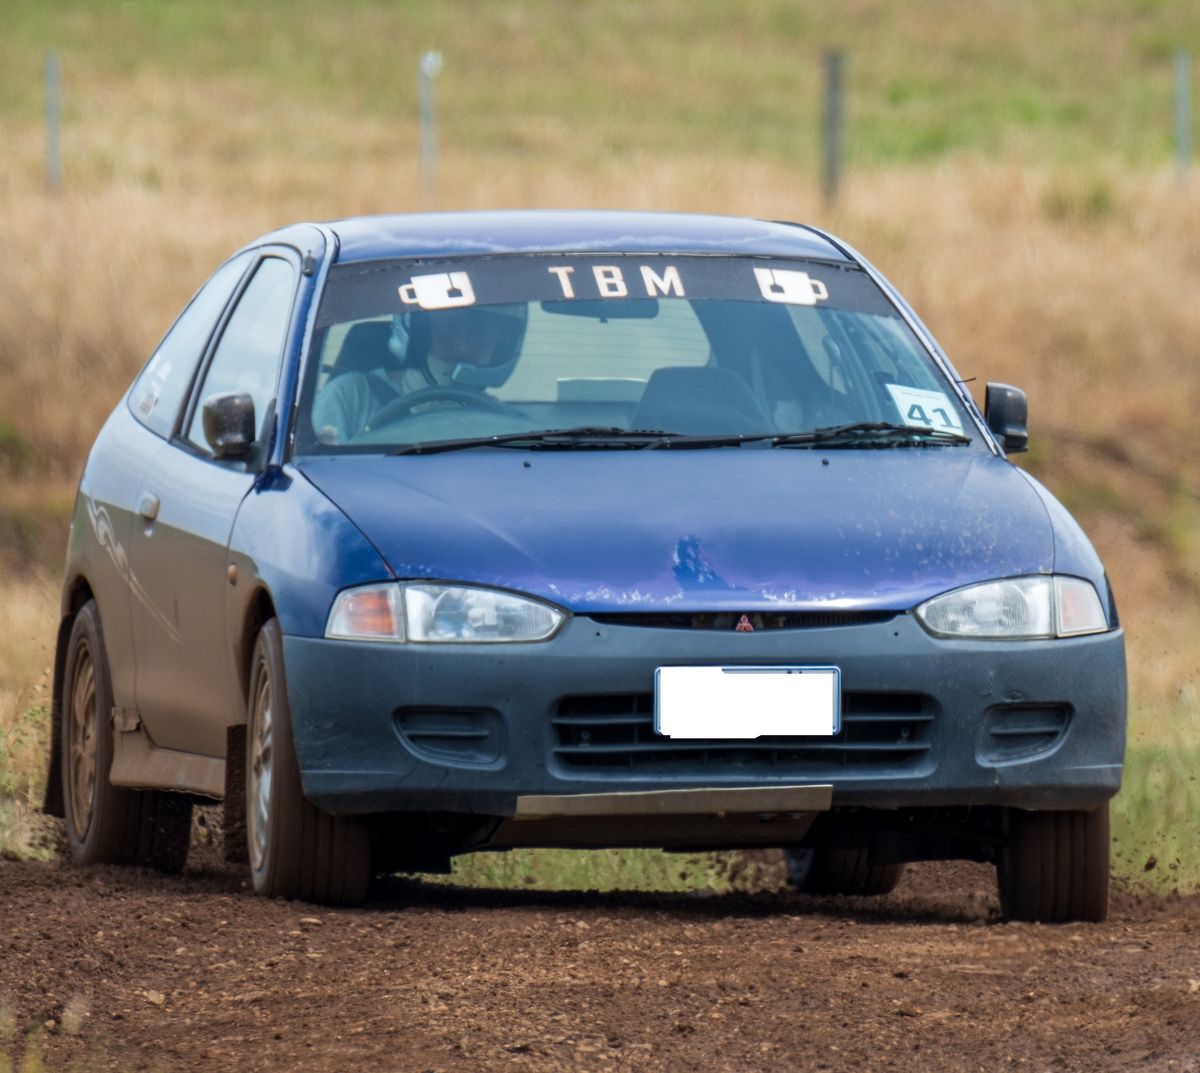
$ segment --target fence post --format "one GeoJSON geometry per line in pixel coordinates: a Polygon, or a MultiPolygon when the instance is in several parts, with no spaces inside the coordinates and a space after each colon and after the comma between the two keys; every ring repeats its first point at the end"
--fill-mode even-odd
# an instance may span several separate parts
{"type": "Polygon", "coordinates": [[[823,158],[822,177],[822,189],[826,206],[831,208],[836,202],[841,180],[843,164],[844,130],[844,81],[845,59],[842,50],[831,50],[825,53],[824,69],[825,73],[822,132],[823,158]]]}
{"type": "Polygon", "coordinates": [[[426,198],[431,202],[437,202],[437,144],[434,111],[434,95],[433,82],[443,66],[442,55],[436,51],[426,51],[421,58],[418,71],[418,84],[420,108],[420,165],[422,185],[426,198]]]}
{"type": "Polygon", "coordinates": [[[1191,161],[1191,112],[1190,101],[1191,93],[1190,52],[1182,49],[1175,53],[1175,137],[1177,168],[1180,181],[1186,181],[1191,161]]]}
{"type": "Polygon", "coordinates": [[[45,67],[46,176],[47,187],[51,190],[58,190],[61,184],[60,135],[61,92],[59,60],[57,52],[52,50],[46,54],[45,67]]]}

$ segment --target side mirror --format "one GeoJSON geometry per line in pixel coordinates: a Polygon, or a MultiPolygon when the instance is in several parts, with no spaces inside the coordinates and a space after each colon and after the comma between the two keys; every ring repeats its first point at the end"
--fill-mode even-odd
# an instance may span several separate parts
{"type": "Polygon", "coordinates": [[[1027,415],[1028,406],[1025,393],[1021,389],[1005,384],[992,382],[987,385],[985,400],[985,419],[989,428],[998,438],[1008,454],[1028,450],[1027,415]]]}
{"type": "Polygon", "coordinates": [[[203,402],[202,419],[204,435],[213,452],[214,458],[222,460],[243,460],[248,458],[255,445],[256,432],[255,409],[252,397],[248,393],[238,392],[213,395],[203,402]]]}

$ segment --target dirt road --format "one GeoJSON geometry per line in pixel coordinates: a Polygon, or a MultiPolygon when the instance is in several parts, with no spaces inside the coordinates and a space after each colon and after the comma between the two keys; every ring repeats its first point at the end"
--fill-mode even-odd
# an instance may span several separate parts
{"type": "Polygon", "coordinates": [[[742,1071],[1200,1070],[1200,899],[1118,897],[1105,926],[998,925],[989,870],[965,865],[914,867],[895,894],[881,900],[819,899],[783,894],[710,896],[479,891],[397,881],[359,911],[337,911],[253,898],[235,873],[201,865],[176,879],[108,868],[82,872],[65,865],[0,861],[0,1070],[66,1070],[448,1071],[505,1070],[742,1071]]]}

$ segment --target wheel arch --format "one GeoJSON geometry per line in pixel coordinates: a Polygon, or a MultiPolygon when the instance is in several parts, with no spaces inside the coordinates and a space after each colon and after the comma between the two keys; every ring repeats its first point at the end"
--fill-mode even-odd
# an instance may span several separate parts
{"type": "Polygon", "coordinates": [[[46,785],[42,808],[46,814],[60,818],[65,817],[65,804],[61,779],[61,721],[63,697],[63,681],[66,663],[66,646],[78,612],[95,597],[91,585],[86,576],[78,575],[64,586],[61,617],[56,640],[52,686],[51,711],[51,741],[46,785]]]}
{"type": "MultiPolygon", "coordinates": [[[[244,719],[226,728],[225,788],[223,805],[225,845],[225,859],[231,863],[248,864],[245,793],[246,723],[244,719]]],[[[274,602],[267,588],[260,584],[249,598],[242,616],[235,643],[234,655],[245,714],[248,705],[253,656],[256,642],[262,626],[276,615],[274,602]]]]}
{"type": "Polygon", "coordinates": [[[259,585],[247,602],[236,644],[235,658],[238,672],[239,684],[244,702],[248,700],[253,652],[259,632],[264,624],[271,619],[277,617],[273,598],[265,586],[259,585]]]}

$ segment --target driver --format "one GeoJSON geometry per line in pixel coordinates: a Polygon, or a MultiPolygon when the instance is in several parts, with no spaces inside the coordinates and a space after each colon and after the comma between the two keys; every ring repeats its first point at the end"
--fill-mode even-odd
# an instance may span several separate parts
{"type": "MultiPolygon", "coordinates": [[[[483,394],[488,387],[501,386],[512,372],[524,330],[525,306],[477,306],[428,312],[422,311],[394,315],[388,349],[398,363],[363,373],[352,372],[333,376],[316,396],[312,410],[312,423],[318,437],[324,443],[345,444],[361,433],[376,414],[393,401],[427,389],[445,387],[483,394]]],[[[435,399],[430,401],[430,408],[440,405],[435,399]]]]}

